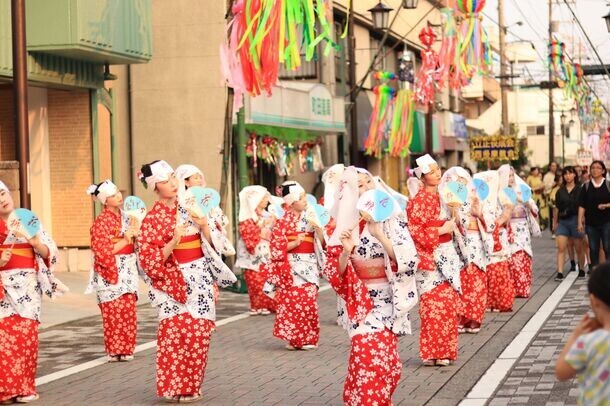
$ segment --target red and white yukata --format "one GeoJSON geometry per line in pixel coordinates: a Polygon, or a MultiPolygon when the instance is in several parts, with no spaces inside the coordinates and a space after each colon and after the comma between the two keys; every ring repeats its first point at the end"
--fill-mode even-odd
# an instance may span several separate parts
{"type": "Polygon", "coordinates": [[[344,274],[339,273],[339,256],[343,250],[343,246],[328,247],[324,273],[333,288],[344,302],[348,320],[346,327],[351,340],[351,345],[347,377],[344,386],[343,400],[346,405],[354,406],[365,405],[392,405],[391,399],[400,379],[402,367],[397,347],[399,336],[412,333],[408,312],[417,302],[415,275],[418,261],[413,242],[405,230],[406,222],[393,218],[383,222],[384,232],[392,243],[397,262],[391,260],[380,242],[369,233],[365,222],[360,222],[360,240],[349,259],[344,274]]]}
{"type": "MultiPolygon", "coordinates": [[[[236,266],[244,269],[244,277],[247,285],[250,302],[250,309],[255,311],[266,310],[275,312],[276,308],[275,301],[263,292],[263,287],[269,276],[268,267],[270,260],[270,242],[266,239],[262,238],[261,233],[263,229],[252,219],[248,219],[239,223],[239,228],[240,238],[238,241],[238,252],[236,266]]],[[[265,212],[260,212],[259,217],[264,217],[270,216],[265,212]]]]}
{"type": "Polygon", "coordinates": [[[539,228],[537,220],[537,208],[532,199],[527,203],[518,203],[513,210],[511,220],[511,227],[513,234],[513,240],[510,247],[510,257],[508,265],[513,281],[516,297],[523,298],[528,298],[530,294],[532,282],[532,260],[533,254],[531,240],[532,235],[535,235],[539,228]]]}
{"type": "MultiPolygon", "coordinates": [[[[491,226],[492,230],[493,244],[493,251],[490,257],[487,269],[488,285],[488,300],[487,307],[493,311],[508,312],[512,311],[515,295],[515,290],[511,274],[509,268],[511,230],[510,231],[510,223],[499,226],[495,223],[491,226]]],[[[501,213],[503,207],[498,204],[498,208],[497,213],[501,213]]]]}
{"type": "Polygon", "coordinates": [[[115,213],[105,208],[95,220],[90,230],[91,238],[91,246],[94,262],[86,294],[95,291],[102,316],[104,335],[105,350],[110,356],[121,355],[132,355],[136,345],[137,321],[136,303],[138,295],[138,272],[137,259],[133,243],[129,244],[113,255],[114,244],[123,238],[123,234],[125,227],[123,219],[120,213],[115,213]]]}
{"type": "Polygon", "coordinates": [[[319,276],[323,262],[321,245],[317,240],[313,227],[305,220],[305,210],[300,214],[288,208],[283,217],[276,222],[272,231],[271,244],[271,260],[270,273],[268,282],[275,287],[276,291],[274,298],[277,312],[273,331],[274,336],[286,341],[294,348],[301,348],[306,345],[318,345],[320,328],[317,299],[319,284],[319,276]],[[286,250],[288,243],[297,239],[298,233],[307,233],[305,240],[291,251],[286,250]]]}
{"type": "Polygon", "coordinates": [[[35,251],[25,238],[16,236],[8,231],[6,223],[0,219],[0,250],[13,249],[10,261],[0,269],[0,401],[37,394],[35,382],[38,352],[38,329],[40,318],[42,297],[41,292],[52,298],[68,289],[54,277],[52,272],[57,262],[58,251],[54,242],[42,228],[39,232],[40,239],[50,251],[49,258],[44,258],[35,251]]]}
{"type": "Polygon", "coordinates": [[[408,226],[420,259],[418,270],[416,274],[417,286],[419,297],[419,312],[421,321],[420,342],[420,356],[422,360],[456,360],[458,347],[458,312],[460,284],[460,271],[462,264],[454,245],[452,234],[439,235],[437,228],[442,226],[445,221],[441,219],[441,207],[439,194],[430,192],[422,187],[414,197],[410,199],[407,206],[408,226]]]}
{"type": "Polygon", "coordinates": [[[163,248],[172,239],[176,224],[177,208],[172,208],[158,201],[147,214],[142,224],[140,235],[138,239],[140,263],[146,274],[145,279],[149,285],[149,294],[152,305],[159,309],[159,326],[157,342],[157,395],[165,397],[199,394],[204,375],[211,334],[215,327],[215,314],[214,283],[224,288],[236,282],[235,277],[218,256],[214,249],[202,238],[198,228],[187,215],[185,211],[180,211],[180,220],[188,225],[185,235],[167,260],[163,261],[163,248]]]}

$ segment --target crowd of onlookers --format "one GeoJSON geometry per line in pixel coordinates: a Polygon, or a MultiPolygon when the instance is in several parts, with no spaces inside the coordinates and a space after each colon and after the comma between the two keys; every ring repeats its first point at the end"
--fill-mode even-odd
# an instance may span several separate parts
{"type": "Polygon", "coordinates": [[[587,269],[605,261],[605,254],[610,252],[610,182],[604,161],[594,161],[588,166],[567,166],[562,168],[555,162],[550,163],[544,176],[539,167],[532,167],[526,181],[533,191],[533,197],[539,208],[539,221],[542,229],[550,228],[552,238],[556,240],[558,249],[557,258],[558,273],[555,280],[562,280],[566,251],[570,259],[570,271],[574,271],[578,262],[579,277],[584,277],[587,269]]]}

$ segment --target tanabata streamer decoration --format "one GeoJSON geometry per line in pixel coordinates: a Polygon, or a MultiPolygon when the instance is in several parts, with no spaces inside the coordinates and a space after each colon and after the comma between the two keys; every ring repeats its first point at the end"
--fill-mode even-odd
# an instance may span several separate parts
{"type": "Polygon", "coordinates": [[[475,73],[486,73],[492,64],[492,57],[488,38],[485,30],[482,24],[482,12],[487,0],[456,0],[455,4],[456,10],[463,14],[464,19],[460,26],[460,34],[458,37],[458,55],[460,59],[460,68],[464,76],[469,80],[472,78],[475,73]]]}
{"type": "Polygon", "coordinates": [[[412,91],[408,89],[400,89],[395,99],[388,142],[388,151],[390,156],[395,157],[404,157],[408,156],[413,133],[413,129],[415,110],[415,104],[414,95],[412,91]]]}
{"type": "Polygon", "coordinates": [[[384,191],[377,189],[373,189],[362,194],[359,199],[356,206],[363,218],[367,221],[371,220],[377,222],[385,221],[391,216],[394,210],[394,202],[390,195],[384,191]]]}
{"type": "Polygon", "coordinates": [[[301,49],[304,48],[305,58],[308,62],[315,57],[316,46],[322,42],[327,42],[323,53],[327,56],[332,47],[339,48],[332,40],[332,21],[333,1],[327,0],[236,0],[231,8],[233,16],[227,27],[228,33],[226,41],[221,46],[221,68],[227,84],[235,89],[234,109],[242,106],[242,94],[257,96],[264,92],[269,95],[277,81],[280,63],[288,70],[297,70],[301,64],[301,49]]]}
{"type": "Polygon", "coordinates": [[[297,159],[300,172],[315,171],[319,171],[324,169],[324,165],[321,150],[321,139],[299,143],[284,142],[268,136],[258,136],[254,133],[252,133],[246,146],[246,155],[252,159],[252,164],[254,168],[258,167],[259,161],[275,166],[276,173],[280,176],[285,176],[292,175],[294,171],[294,160],[297,159]]]}
{"type": "MultiPolygon", "coordinates": [[[[564,59],[565,57],[564,55],[565,45],[563,42],[556,40],[552,40],[549,45],[549,49],[548,58],[549,66],[553,71],[555,75],[560,81],[565,82],[567,76],[565,63],[564,59]]],[[[563,83],[560,83],[560,87],[563,87],[563,83]]]]}
{"type": "Polygon", "coordinates": [[[7,221],[7,227],[11,233],[24,236],[28,240],[34,237],[41,230],[40,221],[36,215],[28,209],[23,208],[19,208],[11,212],[7,221]]]}
{"type": "Polygon", "coordinates": [[[374,87],[373,91],[375,95],[375,101],[373,110],[370,117],[369,132],[364,144],[365,150],[365,154],[379,158],[381,157],[383,150],[383,142],[387,124],[387,120],[392,102],[395,92],[393,88],[388,85],[388,82],[395,79],[395,74],[388,72],[376,72],[374,77],[382,83],[374,87]]]}
{"type": "Polygon", "coordinates": [[[436,80],[436,73],[439,61],[439,55],[432,49],[432,45],[437,37],[430,26],[426,26],[420,31],[419,38],[425,48],[421,52],[422,65],[421,66],[415,82],[416,87],[415,94],[415,99],[419,104],[426,105],[434,100],[434,88],[436,80]]]}
{"type": "Polygon", "coordinates": [[[220,195],[214,189],[197,186],[193,186],[188,189],[181,197],[180,205],[193,213],[200,218],[208,215],[212,209],[219,206],[220,200],[220,195]]]}
{"type": "Polygon", "coordinates": [[[456,23],[454,15],[454,10],[450,8],[444,8],[441,10],[443,22],[443,34],[441,46],[439,53],[439,63],[437,73],[438,82],[440,86],[444,86],[448,84],[450,88],[458,90],[468,83],[467,79],[462,73],[460,66],[460,59],[457,50],[457,43],[458,41],[456,23]]]}

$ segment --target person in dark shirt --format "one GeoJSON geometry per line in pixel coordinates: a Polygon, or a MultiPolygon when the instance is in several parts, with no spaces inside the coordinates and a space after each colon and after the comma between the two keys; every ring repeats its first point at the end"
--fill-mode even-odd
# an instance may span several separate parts
{"type": "Polygon", "coordinates": [[[591,259],[590,270],[599,263],[600,249],[600,242],[606,256],[610,254],[610,182],[606,180],[606,168],[603,161],[595,160],[590,166],[591,180],[582,186],[579,200],[578,223],[578,232],[585,230],[589,241],[590,259],[591,259]]]}
{"type": "Polygon", "coordinates": [[[558,250],[557,255],[557,266],[558,272],[555,280],[562,280],[566,249],[569,249],[569,242],[573,243],[575,248],[579,265],[579,277],[585,277],[584,266],[584,254],[583,249],[584,233],[578,231],[578,214],[580,191],[580,185],[576,183],[576,172],[575,168],[571,166],[566,166],[562,173],[563,184],[557,191],[554,197],[553,220],[553,228],[556,232],[556,242],[558,250]]]}

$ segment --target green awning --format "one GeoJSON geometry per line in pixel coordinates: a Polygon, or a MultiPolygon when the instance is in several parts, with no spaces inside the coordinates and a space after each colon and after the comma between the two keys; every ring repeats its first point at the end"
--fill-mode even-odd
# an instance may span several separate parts
{"type": "Polygon", "coordinates": [[[305,142],[315,140],[324,134],[308,130],[273,126],[256,124],[246,124],[246,132],[253,133],[259,136],[268,136],[283,142],[288,143],[305,142]]]}
{"type": "MultiPolygon", "coordinates": [[[[416,111],[415,116],[414,124],[412,142],[411,140],[410,150],[412,154],[423,154],[425,151],[426,141],[426,125],[425,127],[426,114],[422,112],[416,111]]],[[[440,138],[438,128],[438,121],[433,118],[432,124],[433,146],[433,151],[438,152],[441,150],[440,138]]]]}

